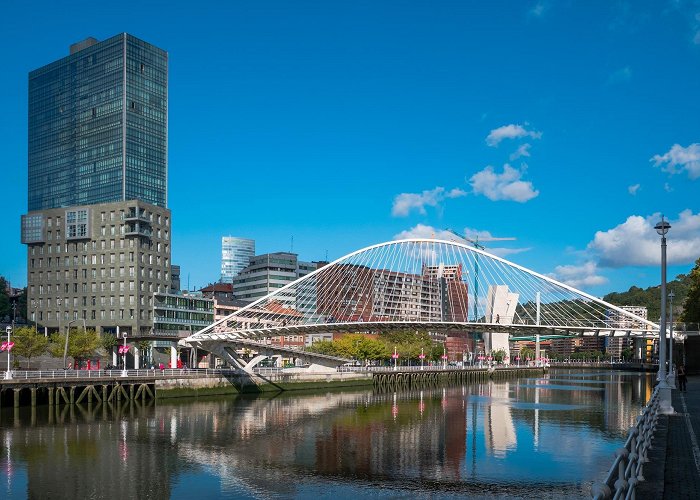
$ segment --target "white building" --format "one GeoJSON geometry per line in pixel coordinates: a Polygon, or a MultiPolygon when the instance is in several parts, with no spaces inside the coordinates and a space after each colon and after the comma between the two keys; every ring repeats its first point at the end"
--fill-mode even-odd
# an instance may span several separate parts
{"type": "MultiPolygon", "coordinates": [[[[487,295],[486,312],[486,322],[490,323],[507,324],[512,324],[519,298],[519,294],[510,292],[508,285],[489,286],[487,295]]],[[[509,353],[508,333],[488,333],[484,334],[484,338],[485,348],[487,352],[503,349],[508,359],[509,353]]]]}

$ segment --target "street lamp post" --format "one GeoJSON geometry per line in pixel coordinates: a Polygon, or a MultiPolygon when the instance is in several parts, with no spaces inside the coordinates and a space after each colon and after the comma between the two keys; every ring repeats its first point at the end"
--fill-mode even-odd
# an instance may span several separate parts
{"type": "Polygon", "coordinates": [[[669,344],[669,366],[668,381],[669,385],[672,389],[676,389],[676,375],[673,362],[673,349],[674,345],[673,334],[673,300],[675,296],[674,292],[672,291],[668,293],[669,305],[669,331],[670,335],[669,344]]]}
{"type": "Polygon", "coordinates": [[[655,229],[661,237],[661,313],[659,333],[659,354],[658,359],[659,365],[657,379],[659,388],[660,402],[660,411],[663,413],[675,413],[671,403],[671,389],[667,381],[666,360],[666,301],[667,297],[666,286],[666,235],[672,226],[662,217],[661,221],[655,225],[655,229]]]}
{"type": "Polygon", "coordinates": [[[7,337],[7,343],[3,343],[3,349],[7,351],[7,370],[4,379],[8,380],[12,379],[11,365],[11,361],[10,352],[12,348],[11,339],[11,333],[13,332],[14,322],[12,326],[7,325],[6,329],[7,337]]]}
{"type": "Polygon", "coordinates": [[[69,339],[70,328],[71,324],[77,321],[78,320],[72,320],[70,321],[69,321],[67,326],[64,347],[63,362],[64,366],[64,370],[68,369],[66,364],[68,347],[69,339]]]}
{"type": "Polygon", "coordinates": [[[38,334],[38,302],[34,301],[33,309],[34,309],[34,318],[35,335],[38,334]]]}
{"type": "Polygon", "coordinates": [[[121,376],[124,377],[128,376],[126,364],[127,342],[127,336],[125,331],[123,334],[123,368],[121,376]]]}

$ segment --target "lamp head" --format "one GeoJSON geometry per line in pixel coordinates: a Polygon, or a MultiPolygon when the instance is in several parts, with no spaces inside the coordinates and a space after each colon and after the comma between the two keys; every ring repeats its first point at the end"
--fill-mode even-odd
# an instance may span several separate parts
{"type": "Polygon", "coordinates": [[[669,230],[671,226],[662,216],[662,220],[658,223],[656,224],[655,228],[658,234],[662,236],[666,235],[669,230]]]}

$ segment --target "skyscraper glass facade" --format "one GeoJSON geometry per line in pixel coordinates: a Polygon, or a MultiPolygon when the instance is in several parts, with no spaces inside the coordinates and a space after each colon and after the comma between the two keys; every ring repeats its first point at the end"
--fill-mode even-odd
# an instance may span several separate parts
{"type": "Polygon", "coordinates": [[[240,271],[248,266],[251,258],[255,256],[255,241],[251,239],[232,237],[222,237],[221,281],[227,283],[232,283],[234,277],[238,275],[240,271]]]}
{"type": "Polygon", "coordinates": [[[31,72],[29,78],[28,211],[138,199],[162,207],[167,205],[167,52],[125,33],[100,42],[88,40],[68,56],[31,72]]]}

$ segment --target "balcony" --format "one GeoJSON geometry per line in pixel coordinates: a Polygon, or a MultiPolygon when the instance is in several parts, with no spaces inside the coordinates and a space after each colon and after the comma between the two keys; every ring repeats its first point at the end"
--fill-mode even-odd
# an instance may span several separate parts
{"type": "Polygon", "coordinates": [[[133,210],[126,213],[125,212],[124,219],[127,222],[141,222],[150,225],[150,218],[148,217],[142,212],[135,210],[133,210]]]}
{"type": "Polygon", "coordinates": [[[134,225],[127,225],[125,231],[125,236],[142,236],[147,238],[151,238],[152,234],[152,230],[148,227],[143,227],[138,222],[134,225]]]}

